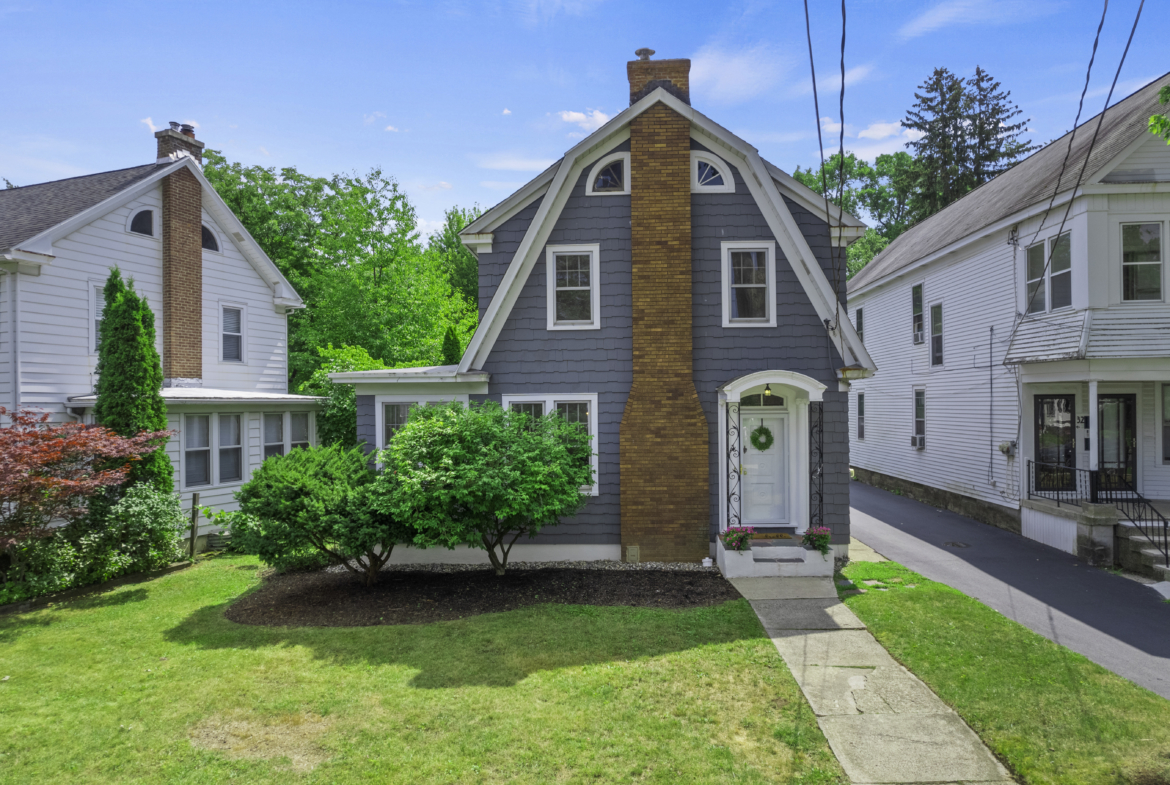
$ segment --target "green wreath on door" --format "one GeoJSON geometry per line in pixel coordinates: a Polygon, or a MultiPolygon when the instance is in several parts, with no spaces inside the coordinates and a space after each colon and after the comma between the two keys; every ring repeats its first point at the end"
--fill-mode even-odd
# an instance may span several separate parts
{"type": "Polygon", "coordinates": [[[771,431],[763,423],[750,433],[750,440],[752,447],[761,452],[765,451],[773,445],[774,441],[774,437],[771,431]]]}

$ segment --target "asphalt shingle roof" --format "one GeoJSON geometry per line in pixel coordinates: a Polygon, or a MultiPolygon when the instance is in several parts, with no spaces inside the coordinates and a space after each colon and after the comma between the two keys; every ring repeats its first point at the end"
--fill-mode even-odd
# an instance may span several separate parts
{"type": "MultiPolygon", "coordinates": [[[[903,233],[848,282],[848,291],[854,291],[900,270],[930,254],[1023,209],[1051,198],[1053,193],[1067,191],[1077,182],[1100,114],[1077,127],[1065,172],[1060,176],[1062,162],[1068,147],[1069,133],[1050,143],[1014,167],[903,233]]],[[[1084,182],[1091,178],[1138,137],[1147,133],[1148,117],[1165,109],[1158,104],[1157,94],[1162,85],[1170,84],[1170,74],[1166,74],[1106,110],[1097,139],[1085,170],[1084,182]]]]}
{"type": "Polygon", "coordinates": [[[0,189],[0,251],[8,250],[83,211],[124,190],[170,164],[151,164],[10,189],[0,189]]]}

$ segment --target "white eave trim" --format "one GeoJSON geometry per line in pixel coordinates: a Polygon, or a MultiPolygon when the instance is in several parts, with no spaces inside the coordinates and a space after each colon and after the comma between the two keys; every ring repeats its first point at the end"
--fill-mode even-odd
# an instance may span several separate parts
{"type": "Polygon", "coordinates": [[[492,248],[494,236],[492,232],[483,233],[461,234],[460,237],[463,243],[476,254],[492,252],[492,248]]]}
{"type": "Polygon", "coordinates": [[[336,383],[355,384],[387,384],[452,383],[485,384],[490,380],[490,372],[476,370],[461,372],[456,365],[419,368],[389,369],[364,371],[341,372],[329,374],[330,380],[336,383]]]}
{"type": "Polygon", "coordinates": [[[461,238],[493,232],[497,228],[534,201],[545,194],[557,171],[557,166],[552,166],[465,227],[460,234],[461,238]]]}

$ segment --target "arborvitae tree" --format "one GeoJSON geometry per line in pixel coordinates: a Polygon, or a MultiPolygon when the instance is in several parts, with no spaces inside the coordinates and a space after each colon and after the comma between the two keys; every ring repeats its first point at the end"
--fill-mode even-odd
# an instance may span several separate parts
{"type": "Polygon", "coordinates": [[[442,346],[443,364],[448,365],[458,364],[461,360],[462,356],[462,350],[457,336],[452,326],[448,326],[444,338],[442,346]]]}
{"type": "Polygon", "coordinates": [[[922,132],[922,137],[909,143],[918,162],[919,170],[917,201],[921,210],[927,215],[937,212],[966,193],[962,183],[965,166],[968,156],[965,123],[967,119],[967,101],[963,80],[945,68],[936,68],[930,78],[919,87],[921,93],[915,92],[916,102],[907,113],[901,125],[922,132]]]}
{"type": "Polygon", "coordinates": [[[970,160],[969,169],[971,190],[1010,168],[1021,158],[1040,147],[1020,138],[1029,121],[1011,122],[1023,112],[1009,100],[1011,91],[1000,91],[1000,84],[980,67],[976,65],[975,76],[965,81],[969,107],[968,132],[970,160]]]}
{"type": "MultiPolygon", "coordinates": [[[[146,301],[134,291],[132,280],[124,283],[119,269],[114,267],[103,290],[105,304],[99,331],[95,415],[97,423],[124,437],[132,437],[142,432],[162,431],[167,428],[166,406],[161,394],[163,376],[160,359],[155,346],[155,327],[154,316],[146,301]]],[[[127,484],[145,482],[166,493],[173,492],[173,469],[164,448],[164,443],[132,465],[127,484]]]]}
{"type": "Polygon", "coordinates": [[[456,206],[446,211],[443,229],[431,236],[428,242],[428,250],[436,254],[443,260],[452,288],[462,293],[473,308],[478,308],[478,256],[464,245],[458,234],[483,213],[477,205],[470,208],[460,208],[456,206]]]}

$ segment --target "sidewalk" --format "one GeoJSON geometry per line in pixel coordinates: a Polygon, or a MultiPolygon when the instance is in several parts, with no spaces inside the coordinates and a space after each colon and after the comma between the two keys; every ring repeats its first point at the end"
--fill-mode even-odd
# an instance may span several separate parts
{"type": "Polygon", "coordinates": [[[854,785],[894,783],[1012,783],[1012,779],[974,732],[921,681],[891,658],[853,613],[839,599],[829,578],[749,578],[730,581],[747,598],[809,702],[832,749],[854,785]]]}

